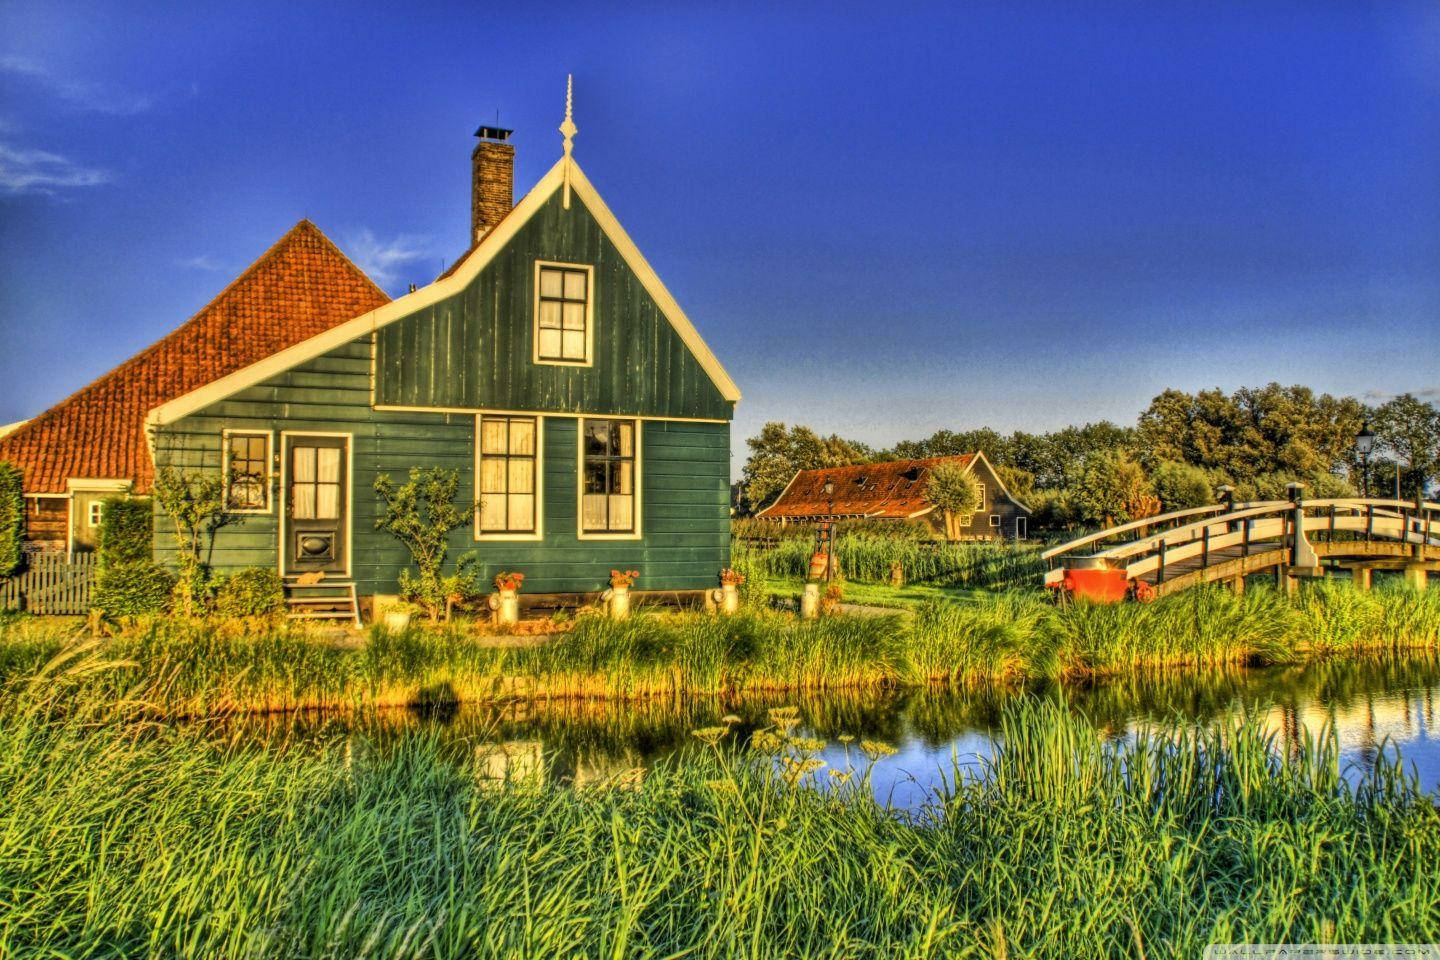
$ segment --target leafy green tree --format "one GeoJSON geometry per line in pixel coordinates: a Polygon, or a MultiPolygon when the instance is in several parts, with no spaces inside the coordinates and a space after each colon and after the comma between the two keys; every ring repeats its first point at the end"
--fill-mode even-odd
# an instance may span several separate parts
{"type": "Polygon", "coordinates": [[[1238,484],[1265,474],[1282,473],[1297,476],[1318,476],[1347,465],[1352,458],[1353,439],[1364,419],[1364,407],[1355,399],[1316,394],[1309,387],[1271,384],[1258,388],[1242,388],[1229,395],[1217,389],[1191,394],[1168,389],[1156,397],[1138,419],[1136,448],[1150,469],[1168,460],[1222,472],[1238,484]]]}
{"type": "Polygon", "coordinates": [[[1211,480],[1204,469],[1187,464],[1170,461],[1161,461],[1151,474],[1151,482],[1165,512],[1206,505],[1213,502],[1211,480]]]}
{"type": "Polygon", "coordinates": [[[869,462],[873,453],[866,445],[835,436],[822,437],[807,427],[798,425],[790,429],[782,422],[767,422],[759,435],[746,441],[751,452],[743,469],[742,480],[747,513],[761,509],[775,498],[799,470],[840,466],[869,462]]]}
{"type": "Polygon", "coordinates": [[[178,568],[174,594],[180,614],[193,617],[203,611],[209,572],[208,564],[218,530],[239,519],[226,508],[224,475],[218,473],[182,471],[167,465],[157,472],[153,487],[154,499],[172,523],[178,568]]]}
{"type": "Polygon", "coordinates": [[[1407,497],[1426,489],[1430,483],[1440,477],[1440,408],[1420,400],[1409,392],[1385,402],[1373,411],[1371,423],[1380,445],[1400,462],[1402,495],[1407,497]]]}
{"type": "Polygon", "coordinates": [[[1107,526],[1124,523],[1156,514],[1159,510],[1159,502],[1140,464],[1123,450],[1098,451],[1087,459],[1078,484],[1072,492],[1072,502],[1078,519],[1083,523],[1107,526]]]}
{"type": "Polygon", "coordinates": [[[407,482],[397,486],[386,473],[375,477],[374,488],[385,504],[385,513],[376,519],[376,527],[392,534],[406,546],[419,571],[418,580],[403,570],[400,579],[400,592],[424,606],[430,619],[438,620],[447,615],[456,595],[474,593],[478,587],[473,555],[468,554],[459,561],[456,573],[446,577],[443,572],[449,550],[449,533],[470,523],[475,506],[457,503],[459,472],[450,468],[410,469],[407,482]]]}
{"type": "Polygon", "coordinates": [[[1009,493],[1018,500],[1028,503],[1035,490],[1035,477],[1028,471],[1015,466],[995,465],[995,470],[999,479],[1009,493]]]}
{"type": "Polygon", "coordinates": [[[963,527],[962,518],[975,512],[982,500],[978,481],[962,466],[955,462],[943,462],[931,469],[925,490],[925,500],[941,511],[944,521],[947,540],[959,540],[963,527]]]}
{"type": "Polygon", "coordinates": [[[20,567],[25,529],[25,515],[22,474],[20,470],[7,462],[0,460],[0,577],[8,576],[20,567]]]}

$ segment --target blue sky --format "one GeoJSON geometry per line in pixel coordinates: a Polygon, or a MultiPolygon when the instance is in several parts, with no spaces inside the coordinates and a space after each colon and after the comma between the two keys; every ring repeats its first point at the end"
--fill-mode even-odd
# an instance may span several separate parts
{"type": "Polygon", "coordinates": [[[394,4],[327,9],[295,4],[158,5],[7,1],[0,20],[0,423],[32,415],[181,323],[299,218],[309,216],[390,291],[429,281],[466,246],[470,134],[484,120],[514,127],[521,192],[558,157],[565,73],[576,74],[577,158],[743,389],[735,447],[769,418],[804,423],[882,445],[947,428],[1041,429],[1106,417],[1128,423],[1160,389],[1296,382],[1363,397],[1440,390],[1440,3],[1017,3],[831,8],[821,17],[802,5],[394,4]]]}

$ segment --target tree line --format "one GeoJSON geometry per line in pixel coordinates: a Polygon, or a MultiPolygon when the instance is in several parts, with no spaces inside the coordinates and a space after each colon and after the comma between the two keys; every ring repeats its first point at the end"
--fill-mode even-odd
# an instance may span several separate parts
{"type": "Polygon", "coordinates": [[[1287,483],[1304,482],[1307,497],[1354,496],[1368,484],[1372,496],[1394,496],[1397,472],[1401,498],[1408,498],[1440,479],[1440,408],[1407,392],[1375,406],[1353,398],[1319,394],[1306,386],[1272,383],[1262,387],[1188,393],[1170,388],[1154,398],[1131,427],[1103,421],[1042,433],[1016,431],[1005,435],[988,427],[962,431],[942,429],[922,440],[903,440],[884,450],[836,435],[822,436],[805,426],[771,422],[747,442],[750,451],[737,494],[741,513],[755,512],[773,501],[797,470],[899,459],[914,459],[983,451],[1011,493],[1032,508],[1037,526],[1063,528],[1121,523],[1166,511],[1214,502],[1219,486],[1232,486],[1236,501],[1284,498],[1287,483]],[[1357,449],[1356,437],[1366,425],[1376,436],[1367,471],[1357,449]]]}

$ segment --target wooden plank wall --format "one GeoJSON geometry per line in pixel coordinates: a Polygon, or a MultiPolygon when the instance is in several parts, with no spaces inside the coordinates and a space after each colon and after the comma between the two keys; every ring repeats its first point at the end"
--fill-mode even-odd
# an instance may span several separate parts
{"type": "Polygon", "coordinates": [[[729,420],[732,409],[583,204],[575,197],[567,211],[557,192],[463,292],[383,328],[377,335],[377,404],[625,414],[729,420]],[[594,364],[588,368],[533,363],[534,266],[537,259],[594,265],[594,364]]]}
{"type": "MultiPolygon", "coordinates": [[[[576,592],[602,589],[612,567],[641,570],[641,589],[701,589],[715,585],[718,571],[729,562],[728,507],[729,423],[644,422],[641,479],[645,537],[640,541],[580,541],[576,535],[579,457],[577,421],[573,416],[545,418],[544,542],[475,542],[470,527],[451,535],[452,558],[473,549],[483,562],[486,579],[502,568],[525,571],[527,593],[576,592]]],[[[394,593],[399,570],[410,567],[409,553],[392,536],[374,529],[380,506],[373,490],[374,477],[383,471],[400,480],[412,466],[442,466],[460,471],[462,499],[474,498],[474,415],[469,413],[411,413],[370,409],[370,340],[357,340],[156,432],[157,464],[220,471],[223,429],[272,430],[277,457],[280,451],[280,430],[354,433],[352,573],[361,594],[394,593]]],[[[267,514],[245,516],[242,522],[220,531],[212,561],[222,571],[248,566],[276,567],[278,560],[278,513],[275,507],[267,514]]],[[[157,516],[156,558],[173,560],[173,546],[164,516],[157,516]]],[[[274,478],[272,504],[278,504],[278,470],[274,478]]]]}

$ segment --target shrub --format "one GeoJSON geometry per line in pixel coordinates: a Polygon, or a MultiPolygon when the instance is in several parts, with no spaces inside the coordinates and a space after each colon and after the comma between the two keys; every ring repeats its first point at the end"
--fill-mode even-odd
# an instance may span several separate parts
{"type": "Polygon", "coordinates": [[[175,587],[176,579],[166,568],[150,560],[140,560],[102,565],[97,574],[91,605],[108,617],[140,616],[164,611],[175,587]]]}
{"type": "Polygon", "coordinates": [[[98,534],[98,558],[101,566],[148,561],[153,558],[153,526],[152,501],[148,498],[113,497],[105,499],[98,534]]]}
{"type": "Polygon", "coordinates": [[[0,461],[0,577],[8,576],[19,567],[22,556],[22,544],[25,527],[25,518],[22,476],[20,470],[7,462],[0,461]]]}
{"type": "Polygon", "coordinates": [[[285,609],[285,598],[282,580],[274,569],[253,567],[241,570],[221,580],[216,589],[214,607],[217,616],[228,619],[247,617],[271,617],[285,609]]]}

